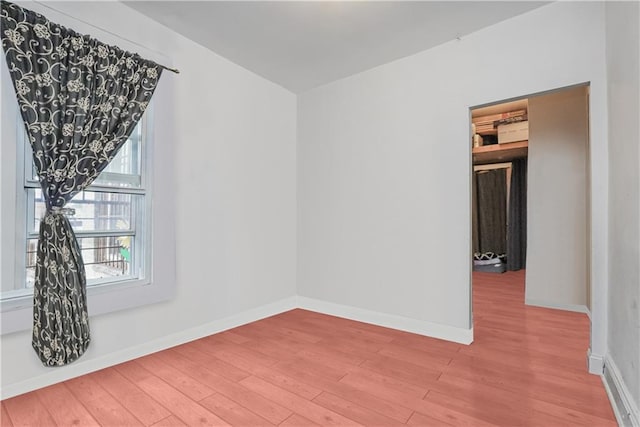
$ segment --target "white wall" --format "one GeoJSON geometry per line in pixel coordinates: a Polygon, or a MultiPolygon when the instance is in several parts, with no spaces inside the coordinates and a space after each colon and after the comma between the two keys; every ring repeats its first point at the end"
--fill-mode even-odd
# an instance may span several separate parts
{"type": "Polygon", "coordinates": [[[582,311],[586,311],[588,278],[587,261],[587,202],[588,180],[587,170],[588,152],[588,96],[586,87],[579,87],[530,98],[528,112],[529,118],[527,252],[526,285],[525,302],[531,304],[582,311]]]}
{"type": "MultiPolygon", "coordinates": [[[[609,254],[610,258],[609,279],[609,324],[608,345],[609,361],[616,365],[637,410],[640,404],[640,174],[638,170],[640,162],[640,86],[639,82],[640,76],[640,8],[637,2],[621,3],[613,2],[606,5],[606,26],[607,72],[609,87],[609,199],[610,219],[609,254]]],[[[636,422],[640,422],[640,414],[636,413],[636,422]]]]}
{"type": "MultiPolygon", "coordinates": [[[[164,54],[158,61],[172,60],[181,73],[177,75],[165,72],[161,81],[166,95],[163,103],[157,102],[155,113],[158,138],[172,147],[172,155],[155,165],[157,175],[173,163],[176,218],[177,289],[175,298],[167,302],[91,318],[92,343],[87,353],[76,363],[53,370],[44,368],[31,348],[30,331],[1,336],[3,397],[9,391],[25,391],[33,386],[74,376],[126,356],[132,357],[132,350],[203,325],[294,296],[296,292],[296,95],[218,56],[117,2],[91,3],[53,4],[58,9],[164,54]]],[[[42,5],[26,2],[24,6],[51,16],[52,12],[42,5]]],[[[57,14],[56,21],[71,27],[80,26],[73,20],[57,14]]],[[[94,34],[103,39],[108,36],[96,30],[94,34]]]]}
{"type": "Polygon", "coordinates": [[[600,3],[557,2],[485,29],[463,38],[304,93],[298,97],[298,290],[302,296],[417,320],[428,326],[438,324],[465,330],[470,327],[470,184],[469,107],[590,81],[593,191],[593,259],[598,260],[593,269],[594,296],[592,353],[597,357],[604,355],[606,327],[607,158],[606,139],[606,85],[604,55],[604,6],[600,3]]]}

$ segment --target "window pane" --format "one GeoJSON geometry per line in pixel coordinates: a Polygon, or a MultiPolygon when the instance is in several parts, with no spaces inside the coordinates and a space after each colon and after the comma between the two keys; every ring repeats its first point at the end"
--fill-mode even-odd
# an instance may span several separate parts
{"type": "Polygon", "coordinates": [[[141,187],[141,163],[140,165],[141,153],[142,129],[139,124],[134,130],[128,140],[121,148],[116,156],[103,171],[100,175],[93,183],[97,185],[105,185],[121,187],[141,187]]]}
{"type": "MultiPolygon", "coordinates": [[[[121,148],[116,156],[94,181],[95,185],[131,188],[141,187],[141,168],[142,128],[140,123],[133,131],[129,138],[121,148]]],[[[30,181],[38,181],[35,165],[31,159],[30,161],[30,170],[27,171],[27,179],[30,181]]],[[[32,158],[32,151],[28,140],[25,134],[25,145],[27,149],[25,152],[28,159],[32,158]]]]}
{"type": "MultiPolygon", "coordinates": [[[[131,230],[135,228],[134,220],[135,204],[143,196],[139,195],[83,191],[74,197],[65,207],[75,209],[75,215],[68,217],[75,232],[88,231],[114,231],[131,230]]],[[[38,231],[40,221],[45,212],[44,200],[40,189],[30,189],[29,192],[33,194],[32,199],[34,214],[33,233],[38,231]]]]}
{"type": "Polygon", "coordinates": [[[114,278],[130,275],[130,267],[133,238],[132,236],[109,236],[111,237],[88,238],[82,238],[78,240],[81,247],[88,282],[93,280],[114,278]]]}
{"type": "MultiPolygon", "coordinates": [[[[79,238],[78,242],[80,246],[85,267],[87,282],[88,285],[97,284],[101,281],[112,279],[122,278],[131,276],[132,272],[131,265],[132,260],[134,236],[110,236],[104,237],[79,238]]],[[[26,287],[31,289],[34,285],[37,243],[37,239],[29,239],[27,246],[27,272],[26,287]]]]}
{"type": "Polygon", "coordinates": [[[26,266],[27,270],[26,281],[26,288],[33,288],[34,284],[35,269],[36,261],[37,243],[37,239],[27,239],[27,257],[26,266]]]}

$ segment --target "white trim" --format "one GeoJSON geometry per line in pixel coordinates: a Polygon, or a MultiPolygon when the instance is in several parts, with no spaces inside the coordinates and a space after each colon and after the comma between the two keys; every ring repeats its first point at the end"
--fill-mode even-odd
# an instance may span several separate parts
{"type": "Polygon", "coordinates": [[[30,379],[3,387],[1,393],[1,399],[5,399],[34,390],[105,368],[194,340],[246,324],[296,308],[297,297],[293,296],[249,310],[182,331],[135,346],[131,347],[100,357],[84,361],[81,359],[73,364],[74,370],[67,370],[57,369],[30,379]]]}
{"type": "Polygon", "coordinates": [[[471,344],[473,341],[473,328],[469,329],[460,328],[384,313],[369,310],[320,300],[306,297],[298,297],[298,304],[299,308],[339,317],[413,333],[435,338],[451,341],[463,344],[471,344]]]}
{"type": "Polygon", "coordinates": [[[111,353],[102,357],[85,360],[81,359],[73,364],[74,370],[57,369],[30,379],[3,387],[0,393],[0,398],[5,399],[83,375],[191,341],[298,308],[409,332],[464,344],[473,343],[473,328],[465,329],[383,313],[304,297],[292,296],[287,298],[182,331],[135,346],[111,353]]]}
{"type": "Polygon", "coordinates": [[[588,373],[596,375],[603,375],[604,369],[604,356],[592,353],[591,348],[587,352],[587,359],[588,373]]]}
{"type": "Polygon", "coordinates": [[[559,303],[547,301],[525,298],[525,304],[531,306],[535,306],[545,308],[563,310],[581,313],[587,314],[590,317],[589,309],[584,305],[564,303],[559,303]]]}
{"type": "Polygon", "coordinates": [[[608,354],[605,358],[605,363],[603,379],[604,386],[610,401],[617,421],[620,426],[640,427],[640,412],[615,363],[608,354]]]}

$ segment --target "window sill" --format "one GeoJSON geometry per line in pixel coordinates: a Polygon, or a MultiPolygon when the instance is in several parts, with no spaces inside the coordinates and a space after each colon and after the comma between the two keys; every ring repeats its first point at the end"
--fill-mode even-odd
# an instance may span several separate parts
{"type": "MultiPolygon", "coordinates": [[[[157,303],[171,298],[173,288],[168,280],[154,283],[147,280],[129,280],[107,285],[88,287],[87,294],[89,313],[90,317],[141,306],[157,303]]],[[[0,334],[3,335],[32,329],[33,315],[32,295],[11,299],[1,303],[2,318],[0,334]]]]}

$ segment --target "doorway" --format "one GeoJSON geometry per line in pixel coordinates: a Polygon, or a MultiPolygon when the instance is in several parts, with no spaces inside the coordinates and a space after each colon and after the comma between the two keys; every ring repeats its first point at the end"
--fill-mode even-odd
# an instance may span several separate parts
{"type": "Polygon", "coordinates": [[[499,283],[503,286],[522,286],[517,298],[526,305],[589,314],[591,305],[590,266],[590,231],[589,108],[589,86],[585,84],[470,108],[472,162],[471,166],[472,274],[472,314],[475,301],[473,287],[499,283]]]}

